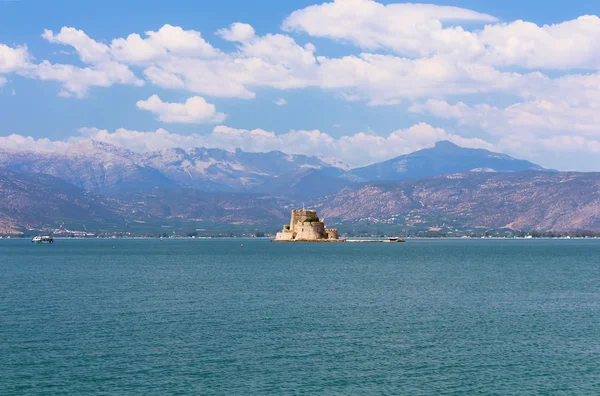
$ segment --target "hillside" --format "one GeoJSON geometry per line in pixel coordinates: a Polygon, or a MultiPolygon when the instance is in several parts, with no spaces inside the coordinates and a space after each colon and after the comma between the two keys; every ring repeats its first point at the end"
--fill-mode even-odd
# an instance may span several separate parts
{"type": "Polygon", "coordinates": [[[401,225],[438,227],[444,225],[450,229],[459,228],[508,228],[518,230],[600,230],[600,173],[550,172],[530,172],[509,173],[481,173],[475,172],[409,181],[383,182],[349,186],[325,202],[314,204],[331,221],[373,221],[401,225]]]}
{"type": "Polygon", "coordinates": [[[32,229],[73,229],[92,232],[96,231],[143,232],[150,230],[155,231],[165,225],[171,226],[186,223],[211,223],[237,225],[245,225],[256,224],[269,227],[280,226],[288,216],[287,210],[283,210],[284,205],[290,203],[263,196],[247,194],[205,192],[183,187],[149,189],[142,191],[121,193],[117,196],[106,196],[88,192],[53,176],[32,173],[28,174],[15,172],[0,167],[0,234],[16,233],[32,229]]]}
{"type": "Polygon", "coordinates": [[[329,167],[319,169],[309,168],[303,168],[292,171],[267,181],[251,190],[252,192],[266,195],[286,197],[299,200],[306,199],[312,199],[332,195],[349,185],[353,183],[344,177],[345,172],[342,169],[329,167]]]}
{"type": "Polygon", "coordinates": [[[38,174],[26,174],[13,172],[0,167],[0,223],[0,227],[8,229],[21,229],[54,226],[67,223],[75,223],[80,226],[87,223],[106,224],[117,223],[121,221],[122,214],[118,204],[108,205],[106,201],[102,198],[86,192],[60,179],[48,175],[38,174]]]}

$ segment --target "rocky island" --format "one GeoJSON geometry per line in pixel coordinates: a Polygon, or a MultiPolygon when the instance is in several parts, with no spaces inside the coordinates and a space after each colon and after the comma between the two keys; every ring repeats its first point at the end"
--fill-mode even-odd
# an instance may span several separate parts
{"type": "Polygon", "coordinates": [[[338,236],[338,230],[325,227],[324,219],[319,218],[315,210],[296,209],[292,211],[290,223],[285,225],[282,231],[277,233],[273,241],[282,242],[343,242],[346,240],[340,240],[338,236]]]}

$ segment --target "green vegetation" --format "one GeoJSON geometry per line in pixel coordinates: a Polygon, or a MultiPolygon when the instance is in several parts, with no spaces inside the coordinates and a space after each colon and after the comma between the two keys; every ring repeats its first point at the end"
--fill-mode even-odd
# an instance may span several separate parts
{"type": "Polygon", "coordinates": [[[318,222],[321,220],[318,217],[314,216],[310,217],[309,217],[304,220],[305,224],[307,222],[318,222]]]}

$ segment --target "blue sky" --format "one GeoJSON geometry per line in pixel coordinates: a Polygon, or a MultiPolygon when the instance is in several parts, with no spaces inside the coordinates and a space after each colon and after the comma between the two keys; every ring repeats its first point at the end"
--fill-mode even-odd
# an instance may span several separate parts
{"type": "Polygon", "coordinates": [[[600,115],[596,115],[600,100],[600,18],[600,3],[589,1],[431,1],[427,6],[387,1],[337,0],[335,4],[310,1],[97,1],[0,1],[0,149],[52,150],[81,139],[94,138],[137,150],[155,150],[164,147],[201,145],[259,151],[277,149],[285,151],[337,157],[355,166],[390,158],[447,139],[465,146],[485,148],[532,160],[547,167],[600,172],[600,115]],[[112,43],[138,33],[140,40],[118,48],[112,43]],[[153,42],[147,32],[158,33],[153,42]]]}

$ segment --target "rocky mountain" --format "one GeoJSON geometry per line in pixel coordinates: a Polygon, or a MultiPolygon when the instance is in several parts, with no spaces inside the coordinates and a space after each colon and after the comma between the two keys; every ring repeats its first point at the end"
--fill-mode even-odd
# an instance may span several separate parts
{"type": "Polygon", "coordinates": [[[55,177],[38,173],[19,173],[0,167],[0,234],[33,229],[60,228],[93,231],[97,230],[122,232],[134,230],[159,229],[163,224],[194,223],[203,223],[281,225],[288,216],[288,212],[283,206],[290,203],[268,197],[249,194],[223,193],[206,192],[184,187],[155,188],[142,191],[121,193],[117,196],[106,196],[89,192],[55,177]]]}
{"type": "Polygon", "coordinates": [[[0,151],[0,166],[19,173],[33,173],[49,175],[63,180],[84,190],[104,194],[112,194],[129,191],[144,190],[156,187],[168,187],[176,184],[156,169],[145,165],[145,156],[131,151],[95,141],[86,141],[72,146],[68,150],[51,152],[7,151],[0,151]]]}
{"type": "Polygon", "coordinates": [[[544,171],[545,169],[528,161],[516,159],[507,155],[493,152],[482,149],[473,149],[460,147],[448,141],[440,141],[432,148],[423,149],[409,154],[400,156],[387,161],[355,169],[348,173],[346,177],[354,181],[401,180],[431,177],[447,174],[459,173],[472,171],[477,172],[515,172],[531,170],[544,171]]]}
{"type": "MultiPolygon", "coordinates": [[[[191,150],[175,149],[168,149],[146,155],[144,163],[146,166],[157,170],[171,180],[182,186],[186,186],[206,191],[246,191],[287,173],[302,170],[312,170],[330,166],[329,161],[314,156],[296,155],[289,155],[279,151],[274,151],[266,153],[257,153],[245,152],[239,149],[229,151],[217,149],[196,148],[191,150]]],[[[343,164],[335,163],[339,166],[344,166],[343,164]]]]}
{"type": "Polygon", "coordinates": [[[0,223],[0,229],[6,230],[12,230],[52,225],[57,226],[63,223],[74,222],[78,224],[93,223],[105,224],[114,221],[119,221],[124,214],[121,209],[115,209],[120,205],[108,205],[105,200],[81,189],[58,178],[42,174],[28,174],[14,172],[0,167],[0,223]]]}
{"type": "Polygon", "coordinates": [[[600,230],[600,173],[552,172],[529,172],[491,173],[470,172],[409,181],[381,182],[349,186],[327,200],[313,203],[329,221],[339,222],[352,221],[374,221],[402,226],[462,228],[503,228],[521,230],[600,230]]]}
{"type": "Polygon", "coordinates": [[[247,191],[285,173],[303,169],[317,169],[325,167],[346,167],[338,161],[303,155],[291,155],[276,151],[265,153],[249,153],[238,149],[230,151],[217,149],[196,148],[191,150],[169,149],[147,153],[138,153],[93,140],[87,140],[71,146],[63,151],[44,152],[16,151],[0,151],[0,166],[17,172],[30,173],[41,173],[60,178],[85,190],[105,194],[115,194],[127,192],[144,191],[153,188],[191,187],[203,191],[247,191]]]}

